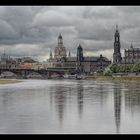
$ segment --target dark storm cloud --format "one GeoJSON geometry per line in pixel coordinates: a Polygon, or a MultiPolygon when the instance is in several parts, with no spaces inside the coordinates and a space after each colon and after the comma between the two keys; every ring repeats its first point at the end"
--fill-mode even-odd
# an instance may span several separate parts
{"type": "Polygon", "coordinates": [[[140,7],[126,7],[122,6],[118,7],[108,6],[62,6],[26,6],[6,6],[8,7],[0,6],[0,50],[1,54],[4,48],[10,54],[14,56],[20,56],[24,55],[37,56],[42,59],[48,58],[49,52],[51,50],[53,51],[57,44],[57,36],[61,33],[64,40],[64,44],[69,51],[74,55],[76,54],[76,49],[79,43],[83,46],[85,54],[87,55],[100,54],[98,53],[108,54],[107,57],[112,58],[112,52],[115,27],[118,23],[121,39],[121,46],[123,49],[129,47],[132,41],[135,46],[139,47],[140,25],[140,17],[139,19],[140,11],[140,7]]]}

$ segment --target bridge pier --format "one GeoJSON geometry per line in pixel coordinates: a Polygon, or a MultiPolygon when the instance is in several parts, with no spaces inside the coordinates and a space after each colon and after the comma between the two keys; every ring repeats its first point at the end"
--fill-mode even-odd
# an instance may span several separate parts
{"type": "Polygon", "coordinates": [[[52,72],[47,72],[47,78],[50,79],[52,74],[50,73],[52,72]]]}
{"type": "Polygon", "coordinates": [[[21,76],[24,78],[27,78],[25,77],[29,74],[28,70],[22,70],[21,72],[21,76]]]}

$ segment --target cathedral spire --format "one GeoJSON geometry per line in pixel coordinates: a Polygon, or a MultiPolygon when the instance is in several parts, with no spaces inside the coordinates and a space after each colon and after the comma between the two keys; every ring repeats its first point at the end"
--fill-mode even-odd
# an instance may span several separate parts
{"type": "Polygon", "coordinates": [[[118,25],[116,25],[116,29],[114,37],[115,37],[115,42],[119,42],[120,40],[120,36],[118,28],[118,25]]]}

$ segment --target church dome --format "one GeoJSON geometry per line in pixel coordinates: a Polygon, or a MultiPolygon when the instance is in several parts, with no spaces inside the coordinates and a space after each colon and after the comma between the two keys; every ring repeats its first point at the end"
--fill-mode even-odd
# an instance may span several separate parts
{"type": "Polygon", "coordinates": [[[62,39],[62,35],[60,33],[58,37],[60,39],[62,39]]]}

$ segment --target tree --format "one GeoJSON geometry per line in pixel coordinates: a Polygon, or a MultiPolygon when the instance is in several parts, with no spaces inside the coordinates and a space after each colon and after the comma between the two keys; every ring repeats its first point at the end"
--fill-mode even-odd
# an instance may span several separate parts
{"type": "Polygon", "coordinates": [[[138,62],[134,64],[131,70],[133,72],[140,72],[140,62],[138,62]]]}
{"type": "Polygon", "coordinates": [[[114,73],[115,73],[119,72],[120,68],[116,63],[113,63],[111,67],[110,66],[110,70],[114,73]]]}
{"type": "Polygon", "coordinates": [[[108,70],[104,72],[104,76],[112,76],[112,72],[109,68],[108,70]]]}
{"type": "Polygon", "coordinates": [[[126,66],[124,65],[120,65],[119,68],[119,72],[125,72],[126,70],[126,66]]]}

